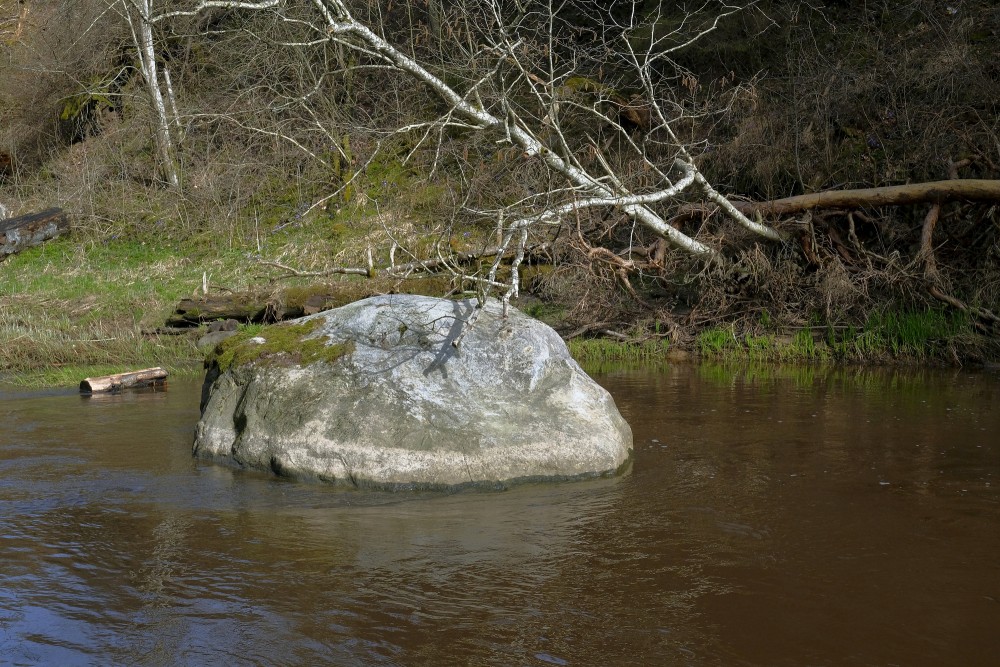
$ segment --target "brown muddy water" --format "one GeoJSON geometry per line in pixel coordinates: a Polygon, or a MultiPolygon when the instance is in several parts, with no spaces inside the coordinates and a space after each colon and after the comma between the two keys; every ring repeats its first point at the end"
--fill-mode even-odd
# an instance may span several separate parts
{"type": "Polygon", "coordinates": [[[367,494],[287,481],[192,460],[190,449],[199,396],[197,383],[173,383],[166,392],[85,399],[68,391],[0,391],[0,665],[997,665],[1000,658],[1000,375],[993,372],[912,372],[676,366],[653,371],[620,370],[599,375],[634,428],[636,448],[631,472],[621,478],[512,488],[505,492],[367,494]]]}

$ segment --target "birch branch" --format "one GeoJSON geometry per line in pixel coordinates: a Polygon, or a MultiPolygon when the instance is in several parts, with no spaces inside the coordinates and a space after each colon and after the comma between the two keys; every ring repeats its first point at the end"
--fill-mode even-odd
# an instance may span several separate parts
{"type": "MultiPolygon", "coordinates": [[[[522,148],[526,157],[539,157],[548,169],[563,176],[592,196],[610,200],[619,199],[622,195],[549,149],[531,133],[519,125],[509,123],[467,99],[417,62],[394,47],[378,35],[356,20],[339,0],[312,0],[327,20],[330,38],[351,48],[359,48],[348,37],[360,39],[371,51],[428,86],[448,103],[455,112],[484,127],[505,131],[512,141],[522,148]],[[336,13],[330,11],[327,4],[335,7],[336,13]]],[[[662,217],[642,203],[626,204],[619,206],[626,214],[640,222],[675,246],[710,263],[723,263],[722,256],[714,249],[686,235],[668,224],[662,217]]]]}
{"type": "Polygon", "coordinates": [[[153,16],[144,17],[149,23],[154,24],[169,18],[184,16],[193,16],[205,10],[214,8],[235,9],[246,9],[259,10],[272,8],[280,5],[280,0],[264,0],[260,2],[244,2],[232,0],[204,0],[196,6],[187,10],[177,10],[153,16]]]}

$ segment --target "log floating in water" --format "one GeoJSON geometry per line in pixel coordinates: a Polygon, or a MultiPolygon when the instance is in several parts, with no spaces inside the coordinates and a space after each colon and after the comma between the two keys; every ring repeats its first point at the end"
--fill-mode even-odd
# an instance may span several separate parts
{"type": "Polygon", "coordinates": [[[80,383],[80,392],[85,394],[121,391],[125,389],[146,387],[163,385],[168,374],[163,368],[156,367],[143,370],[85,379],[80,383]]]}
{"type": "Polygon", "coordinates": [[[0,220],[0,260],[5,258],[26,248],[38,245],[45,241],[56,237],[68,229],[69,223],[67,215],[59,208],[51,208],[41,212],[0,220]]]}

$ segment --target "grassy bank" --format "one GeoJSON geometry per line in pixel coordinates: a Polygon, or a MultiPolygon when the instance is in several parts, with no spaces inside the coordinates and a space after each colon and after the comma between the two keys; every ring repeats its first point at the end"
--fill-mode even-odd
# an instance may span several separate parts
{"type": "MultiPolygon", "coordinates": [[[[268,271],[248,258],[244,249],[202,243],[159,243],[152,239],[102,242],[69,238],[56,240],[10,258],[0,266],[0,370],[3,381],[29,385],[73,386],[85,377],[156,365],[166,367],[173,375],[201,373],[201,356],[196,347],[197,329],[186,335],[159,335],[155,333],[181,298],[199,295],[206,280],[215,292],[261,289],[269,283],[268,271]]],[[[953,363],[975,346],[976,336],[967,318],[960,313],[928,309],[920,311],[878,313],[858,328],[813,326],[794,331],[765,331],[744,335],[725,325],[690,333],[686,345],[661,336],[639,342],[597,338],[570,340],[573,356],[593,369],[615,364],[649,364],[690,359],[765,362],[953,363]]],[[[440,284],[428,282],[426,292],[440,296],[440,284]]]]}
{"type": "Polygon", "coordinates": [[[907,310],[875,312],[860,326],[834,326],[817,324],[792,331],[737,335],[732,329],[716,327],[701,332],[695,340],[700,356],[708,359],[774,362],[798,361],[832,363],[960,363],[959,350],[968,357],[974,350],[978,341],[972,323],[965,313],[925,307],[921,310],[907,310]]]}
{"type": "Polygon", "coordinates": [[[590,366],[598,368],[608,364],[644,364],[695,359],[722,362],[825,364],[958,364],[981,359],[983,342],[966,314],[942,309],[880,311],[871,315],[863,325],[856,327],[847,326],[815,325],[792,330],[780,329],[768,332],[740,333],[733,326],[713,327],[698,332],[688,344],[672,345],[663,339],[634,342],[600,339],[575,339],[568,343],[575,358],[590,366]]]}
{"type": "Polygon", "coordinates": [[[128,239],[105,239],[84,231],[11,256],[0,265],[0,381],[29,386],[74,386],[84,378],[152,366],[165,367],[173,376],[201,374],[203,357],[196,344],[204,330],[196,327],[182,334],[159,332],[181,299],[202,296],[206,285],[211,296],[250,291],[269,304],[295,297],[300,301],[335,284],[338,296],[335,305],[379,292],[414,292],[440,296],[451,289],[448,278],[369,279],[361,276],[335,276],[323,279],[323,288],[316,278],[287,278],[287,272],[255,260],[258,253],[300,266],[318,264],[337,254],[365,252],[356,239],[318,235],[322,224],[287,227],[281,233],[212,239],[201,236],[160,238],[132,233],[128,239]]]}
{"type": "Polygon", "coordinates": [[[84,377],[155,365],[163,366],[173,374],[200,372],[199,356],[192,337],[149,333],[161,325],[181,297],[191,296],[201,287],[204,274],[232,289],[247,287],[246,261],[237,252],[225,253],[215,247],[199,253],[195,247],[178,248],[150,241],[117,241],[104,244],[63,238],[8,258],[0,267],[0,376],[4,381],[32,385],[74,385],[84,377]]]}

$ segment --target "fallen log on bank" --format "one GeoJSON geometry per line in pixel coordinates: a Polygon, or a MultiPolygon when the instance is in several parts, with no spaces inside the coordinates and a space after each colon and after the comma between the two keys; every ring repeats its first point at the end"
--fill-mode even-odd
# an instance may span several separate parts
{"type": "Polygon", "coordinates": [[[266,323],[283,321],[321,312],[376,293],[363,290],[356,293],[340,291],[333,287],[321,288],[290,303],[284,303],[288,298],[287,293],[274,298],[252,293],[240,293],[181,299],[172,315],[167,318],[165,327],[151,332],[159,334],[178,334],[187,332],[193,327],[222,320],[234,320],[240,323],[266,323]]]}
{"type": "Polygon", "coordinates": [[[240,323],[272,323],[313,314],[343,305],[372,295],[395,292],[392,282],[375,282],[350,283],[338,285],[315,285],[309,288],[285,290],[269,295],[249,292],[181,299],[172,315],[167,318],[164,329],[158,330],[152,333],[181,333],[193,327],[222,320],[234,320],[240,323]]]}
{"type": "Polygon", "coordinates": [[[762,202],[732,201],[733,206],[746,215],[759,213],[763,215],[788,215],[816,209],[852,209],[927,203],[939,204],[954,201],[987,201],[1000,202],[1000,180],[974,179],[958,179],[872,188],[844,190],[830,190],[762,202]]]}
{"type": "MultiPolygon", "coordinates": [[[[285,274],[271,280],[272,282],[286,278],[322,278],[337,275],[350,275],[367,276],[367,281],[346,281],[331,285],[317,285],[307,288],[292,288],[267,295],[251,292],[216,295],[181,299],[172,315],[167,318],[164,329],[152,332],[179,333],[184,329],[220,320],[235,320],[242,323],[270,323],[311,315],[375,295],[398,293],[425,293],[418,283],[423,279],[436,278],[448,281],[462,280],[454,267],[501,254],[501,248],[493,248],[480,252],[458,252],[445,257],[423,259],[397,264],[392,259],[394,252],[390,252],[390,264],[385,267],[335,267],[320,271],[304,271],[276,262],[260,260],[259,264],[283,270],[285,274]]],[[[551,243],[542,243],[526,249],[525,255],[548,252],[551,243]]]]}
{"type": "Polygon", "coordinates": [[[140,388],[164,385],[168,374],[163,368],[155,367],[142,370],[84,379],[80,384],[80,393],[85,394],[114,392],[119,392],[127,389],[140,388]]]}
{"type": "Polygon", "coordinates": [[[171,327],[195,326],[204,323],[222,319],[232,319],[242,322],[257,322],[262,320],[266,305],[247,295],[220,295],[216,296],[208,296],[196,299],[181,299],[176,308],[174,314],[167,319],[166,326],[171,327]]]}
{"type": "Polygon", "coordinates": [[[182,299],[178,304],[173,315],[166,320],[166,327],[190,327],[219,320],[233,320],[246,323],[258,323],[268,321],[280,321],[302,316],[305,312],[302,308],[277,305],[254,294],[233,294],[229,295],[213,295],[195,299],[182,299]]]}
{"type": "Polygon", "coordinates": [[[40,212],[7,219],[0,221],[0,262],[10,255],[40,244],[59,235],[69,229],[69,218],[61,208],[51,208],[40,212]]]}

